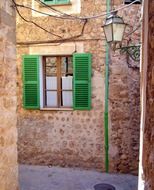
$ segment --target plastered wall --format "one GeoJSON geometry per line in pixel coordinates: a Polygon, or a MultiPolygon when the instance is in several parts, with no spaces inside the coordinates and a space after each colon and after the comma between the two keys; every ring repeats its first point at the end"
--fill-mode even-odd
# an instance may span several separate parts
{"type": "Polygon", "coordinates": [[[7,0],[8,1],[2,0],[0,2],[0,82],[0,122],[0,190],[17,190],[18,184],[17,180],[18,176],[17,159],[17,143],[16,114],[16,53],[15,48],[16,50],[15,37],[15,14],[14,10],[10,7],[11,5],[11,1],[7,0]]]}

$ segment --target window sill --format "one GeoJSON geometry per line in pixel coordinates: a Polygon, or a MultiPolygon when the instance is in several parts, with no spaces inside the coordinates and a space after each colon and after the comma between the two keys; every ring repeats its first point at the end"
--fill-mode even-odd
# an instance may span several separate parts
{"type": "Polygon", "coordinates": [[[64,6],[71,6],[73,4],[70,2],[66,3],[58,4],[50,4],[42,5],[44,4],[40,5],[39,4],[40,8],[42,8],[46,7],[46,5],[51,7],[64,6]]]}
{"type": "Polygon", "coordinates": [[[39,110],[44,111],[73,111],[73,108],[42,108],[39,110]]]}

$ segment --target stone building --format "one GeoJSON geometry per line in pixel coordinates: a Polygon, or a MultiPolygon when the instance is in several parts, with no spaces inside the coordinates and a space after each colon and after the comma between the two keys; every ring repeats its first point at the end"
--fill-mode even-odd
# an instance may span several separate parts
{"type": "Polygon", "coordinates": [[[17,121],[16,114],[16,53],[15,48],[16,50],[15,35],[15,11],[10,6],[12,5],[10,0],[1,0],[0,3],[0,190],[17,190],[18,185],[17,180],[18,175],[17,160],[17,138],[16,119],[17,121]]]}
{"type": "MultiPolygon", "coordinates": [[[[17,66],[18,124],[17,122],[19,136],[18,139],[19,162],[27,164],[54,165],[76,167],[93,168],[104,171],[105,154],[104,125],[105,74],[106,46],[106,42],[102,27],[104,17],[90,18],[93,15],[98,15],[106,11],[106,0],[91,1],[77,0],[54,0],[50,1],[28,0],[17,0],[16,8],[18,13],[17,20],[17,66]]],[[[110,76],[109,83],[110,87],[109,100],[109,149],[110,171],[114,172],[137,173],[138,165],[139,127],[139,71],[138,64],[131,60],[128,54],[119,55],[119,52],[114,53],[110,50],[110,76]]],[[[133,31],[140,18],[141,5],[132,5],[129,9],[125,9],[119,12],[130,26],[127,32],[129,34],[133,31]]],[[[138,30],[129,37],[127,35],[127,41],[135,44],[139,42],[140,36],[138,30]]],[[[116,0],[111,4],[113,9],[123,5],[124,0],[116,0]]]]}
{"type": "MultiPolygon", "coordinates": [[[[102,73],[105,70],[100,70],[100,78],[96,80],[94,80],[98,71],[96,65],[93,66],[94,73],[92,77],[92,86],[95,90],[95,95],[92,100],[93,106],[91,111],[80,111],[66,110],[65,114],[63,110],[47,110],[46,112],[37,110],[22,109],[21,96],[21,73],[19,72],[21,68],[21,62],[18,62],[18,97],[20,101],[18,103],[18,119],[19,141],[19,150],[20,162],[25,163],[67,165],[67,159],[74,156],[74,152],[71,154],[63,152],[59,147],[66,130],[64,126],[66,125],[65,120],[74,118],[70,126],[73,132],[68,130],[75,138],[77,134],[79,139],[74,138],[72,141],[82,143],[78,147],[70,146],[71,136],[66,140],[66,146],[62,146],[61,148],[66,148],[69,146],[68,150],[72,147],[72,150],[80,151],[80,149],[89,150],[90,156],[91,158],[91,152],[88,145],[89,141],[86,139],[87,146],[82,146],[83,140],[81,137],[87,137],[87,133],[91,137],[96,138],[99,132],[98,127],[94,122],[95,129],[93,135],[91,135],[91,128],[89,126],[89,133],[87,129],[88,122],[93,122],[92,113],[97,115],[96,108],[101,118],[104,108],[102,112],[99,112],[99,108],[96,101],[98,96],[96,92],[98,85],[96,81],[102,77],[102,73]],[[53,132],[55,124],[53,121],[54,116],[56,116],[54,121],[58,120],[56,127],[61,129],[62,124],[65,129],[62,136],[62,131],[57,131],[59,139],[56,139],[56,131],[53,132]],[[52,135],[54,143],[57,140],[57,147],[56,145],[49,151],[50,142],[52,146],[52,139],[50,139],[50,135],[52,135]],[[76,123],[73,122],[79,119],[79,126],[75,129],[76,123]],[[59,149],[55,152],[54,157],[52,150],[56,148],[59,149]],[[50,160],[45,157],[48,152],[50,160]],[[61,122],[59,121],[61,117],[65,119],[61,122]],[[27,148],[24,153],[23,148],[27,148]],[[26,157],[26,152],[28,153],[31,151],[26,157]],[[83,129],[79,128],[80,124],[83,129]],[[54,161],[58,159],[56,164],[54,161]],[[70,111],[70,116],[67,112],[70,111]],[[72,116],[76,113],[75,117],[72,116]]],[[[1,123],[0,132],[0,190],[17,190],[17,156],[16,143],[17,139],[16,126],[16,90],[15,37],[15,16],[11,0],[6,1],[2,0],[0,2],[0,60],[1,68],[0,73],[1,81],[0,85],[1,91],[0,100],[1,98],[1,114],[0,119],[1,123]]],[[[154,166],[153,127],[154,110],[153,109],[153,89],[154,84],[153,53],[153,19],[154,1],[148,0],[145,2],[143,32],[143,40],[141,78],[141,133],[143,130],[143,140],[141,136],[141,146],[143,142],[143,151],[141,155],[143,158],[143,169],[145,184],[144,190],[153,190],[154,188],[153,180],[154,176],[154,166]]],[[[122,110],[122,102],[125,102],[127,96],[123,99],[121,92],[117,96],[113,90],[114,80],[118,83],[118,75],[122,76],[121,79],[131,72],[131,76],[138,76],[137,72],[126,67],[126,57],[117,55],[115,56],[112,55],[112,65],[110,65],[110,83],[112,84],[110,87],[110,131],[111,136],[110,139],[110,159],[117,159],[112,161],[111,169],[115,171],[119,170],[125,172],[128,168],[131,171],[130,167],[121,169],[120,167],[128,165],[128,162],[133,159],[133,155],[137,154],[137,148],[133,149],[131,143],[136,140],[130,137],[130,133],[134,131],[136,135],[138,129],[137,124],[133,124],[134,120],[130,116],[130,121],[136,128],[136,129],[126,128],[125,130],[121,128],[117,130],[117,117],[113,114],[119,111],[114,108],[115,101],[122,110]],[[128,149],[128,145],[124,143],[127,136],[131,139],[127,139],[132,150],[128,149]],[[128,159],[127,163],[123,163],[124,157],[128,159]],[[121,99],[114,99],[118,96],[120,95],[121,99]],[[121,66],[116,66],[118,61],[121,66]],[[116,166],[117,160],[119,161],[119,165],[116,166]],[[122,130],[122,138],[120,135],[122,130]]],[[[43,42],[36,46],[34,42],[32,42],[33,47],[29,44],[24,45],[23,43],[18,46],[18,59],[21,60],[21,54],[28,54],[31,48],[36,51],[35,48],[39,51],[41,44],[45,45],[43,42]]],[[[83,161],[84,156],[79,158],[77,153],[76,163],[80,166],[87,167],[96,167],[97,161],[93,166],[88,159],[88,166],[83,161]]],[[[132,96],[138,92],[130,91],[131,81],[128,80],[125,90],[132,96]]],[[[134,107],[133,105],[130,113],[125,110],[125,114],[129,114],[138,113],[138,111],[134,111],[134,107]]],[[[119,123],[121,126],[126,117],[119,117],[119,123]]],[[[26,27],[25,23],[21,22],[18,17],[18,26],[23,27],[22,24],[26,27]]],[[[81,50],[80,41],[75,41],[77,48],[81,50]]],[[[69,50],[74,42],[66,43],[69,50]]],[[[94,155],[94,159],[99,158],[100,152],[98,152],[98,155],[94,155]]],[[[57,52],[57,46],[55,45],[52,50],[57,52]]],[[[136,171],[137,162],[134,162],[135,166],[132,165],[136,171]]],[[[71,166],[76,166],[74,162],[70,162],[71,166]]],[[[81,42],[87,43],[87,41],[82,39],[81,42]]],[[[125,124],[129,125],[127,119],[125,124]]],[[[132,84],[133,88],[137,83],[132,84]]],[[[96,151],[95,148],[93,153],[97,153],[96,151]]],[[[143,190],[142,189],[139,185],[139,190],[143,190]]],[[[119,116],[124,113],[120,112],[119,116]]],[[[86,152],[82,153],[87,156],[86,152]]],[[[103,134],[103,126],[101,129],[103,134]]],[[[104,161],[104,157],[100,161],[104,161]]],[[[23,15],[26,15],[25,10],[23,15]]],[[[101,138],[104,141],[102,134],[101,138]]],[[[88,46],[89,49],[93,47],[88,46]]],[[[102,149],[103,155],[104,156],[103,148],[102,149]]],[[[102,124],[100,119],[99,123],[102,124]]],[[[104,75],[102,80],[104,81],[104,75]]]]}

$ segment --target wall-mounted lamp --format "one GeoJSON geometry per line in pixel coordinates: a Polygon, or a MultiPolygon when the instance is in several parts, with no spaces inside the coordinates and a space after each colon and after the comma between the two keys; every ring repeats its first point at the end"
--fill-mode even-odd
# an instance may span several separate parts
{"type": "Polygon", "coordinates": [[[124,22],[123,18],[117,15],[117,11],[113,12],[106,18],[105,24],[101,27],[103,27],[106,38],[106,41],[109,43],[115,44],[120,43],[122,42],[125,30],[127,24],[125,23],[124,22]]]}
{"type": "Polygon", "coordinates": [[[122,53],[126,53],[125,52],[135,61],[139,61],[140,59],[140,45],[126,46],[122,47],[123,35],[124,37],[126,26],[128,25],[124,22],[123,18],[117,15],[117,11],[113,12],[107,16],[105,23],[102,27],[103,27],[107,43],[109,43],[114,51],[117,50],[121,50],[122,53]]]}

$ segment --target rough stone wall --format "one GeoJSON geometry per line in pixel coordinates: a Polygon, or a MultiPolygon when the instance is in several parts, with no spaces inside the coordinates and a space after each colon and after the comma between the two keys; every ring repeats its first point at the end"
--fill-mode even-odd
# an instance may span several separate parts
{"type": "Polygon", "coordinates": [[[0,82],[0,139],[0,190],[17,190],[17,152],[17,148],[16,144],[17,140],[16,119],[16,53],[15,48],[16,50],[15,37],[15,14],[14,10],[10,7],[11,5],[11,0],[1,0],[0,3],[0,82]]]}
{"type": "Polygon", "coordinates": [[[120,56],[121,58],[117,60],[115,58],[110,68],[111,69],[110,82],[110,122],[110,140],[111,144],[110,146],[111,162],[112,166],[116,171],[121,172],[123,171],[127,173],[130,172],[136,174],[138,173],[138,167],[139,145],[139,137],[140,115],[140,109],[139,104],[140,106],[139,74],[139,70],[133,70],[132,68],[128,68],[125,56],[120,56]],[[112,153],[114,149],[115,154],[112,153]]]}
{"type": "MultiPolygon", "coordinates": [[[[109,91],[109,99],[110,107],[109,109],[110,115],[110,162],[112,167],[114,171],[138,174],[138,168],[139,146],[139,141],[140,119],[140,88],[139,65],[139,61],[135,62],[127,53],[121,53],[117,50],[116,52],[111,52],[110,57],[110,68],[109,91]]],[[[127,28],[126,33],[124,39],[122,46],[127,46],[128,41],[130,41],[128,45],[137,45],[140,41],[140,33],[141,27],[129,36],[127,35],[130,33],[139,25],[139,21],[141,16],[141,5],[134,5],[130,8],[126,9],[120,12],[123,17],[125,22],[129,24],[127,28]]],[[[120,1],[115,1],[115,7],[118,7],[120,1]]]]}
{"type": "MultiPolygon", "coordinates": [[[[103,141],[104,137],[103,130],[103,115],[104,108],[103,104],[104,90],[104,62],[105,57],[104,48],[104,41],[102,41],[104,35],[101,27],[102,23],[102,19],[95,20],[92,20],[88,22],[85,28],[84,35],[79,39],[79,43],[83,44],[85,52],[91,52],[93,56],[93,61],[92,70],[93,74],[92,81],[92,110],[90,111],[34,111],[24,110],[22,107],[22,100],[21,59],[21,55],[30,53],[30,46],[22,46],[18,47],[18,122],[19,140],[18,142],[19,158],[20,163],[53,165],[82,167],[87,168],[95,168],[104,170],[104,146],[103,141]]],[[[82,27],[82,22],[71,20],[63,20],[46,17],[31,18],[31,11],[21,10],[20,8],[22,14],[24,14],[26,18],[33,19],[49,29],[54,28],[54,32],[67,37],[74,35],[80,34],[82,27]],[[50,25],[50,28],[46,27],[50,25]]],[[[55,38],[51,35],[32,25],[27,25],[22,19],[18,17],[17,22],[17,38],[18,42],[25,41],[51,40],[55,38]]],[[[82,6],[81,15],[94,14],[101,13],[102,10],[105,10],[105,4],[100,1],[93,6],[90,6],[91,3],[87,1],[82,1],[82,6]]]]}
{"type": "MultiPolygon", "coordinates": [[[[84,52],[88,52],[92,53],[92,111],[34,111],[24,110],[22,107],[22,90],[21,59],[21,55],[30,53],[33,45],[18,46],[18,59],[17,63],[18,69],[18,125],[19,139],[18,144],[19,156],[19,160],[21,163],[34,164],[57,165],[64,166],[75,166],[87,168],[95,168],[104,171],[104,161],[105,157],[104,148],[104,87],[105,57],[105,43],[102,25],[102,17],[95,20],[89,20],[85,27],[83,36],[74,40],[83,45],[84,52]]],[[[80,34],[82,27],[82,22],[74,20],[62,20],[49,17],[32,17],[31,10],[21,9],[20,7],[20,12],[27,19],[35,21],[51,31],[58,34],[62,35],[66,38],[75,35],[80,34]]],[[[19,16],[17,19],[17,41],[20,42],[43,41],[49,41],[55,39],[55,37],[35,27],[34,25],[25,23],[19,16]]],[[[128,164],[132,159],[131,155],[139,151],[132,148],[132,143],[128,137],[129,146],[123,145],[120,149],[116,148],[122,145],[118,138],[113,138],[117,133],[113,125],[109,135],[112,135],[110,152],[111,160],[111,171],[129,172],[130,168],[126,167],[122,167],[118,170],[116,166],[117,164],[117,160],[121,163],[122,157],[121,159],[120,150],[123,149],[123,154],[128,154],[125,152],[129,152],[130,157],[125,158],[128,164]],[[114,143],[118,146],[114,148],[112,143],[114,143]]],[[[85,1],[81,0],[81,16],[95,15],[101,13],[106,10],[106,1],[85,1]],[[94,6],[90,6],[92,2],[94,6]]],[[[122,131],[124,137],[123,142],[128,133],[132,135],[133,131],[136,131],[136,123],[135,127],[127,127],[127,130],[122,131]]],[[[124,124],[129,126],[130,120],[121,118],[121,129],[124,124]]],[[[137,160],[132,165],[132,171],[136,170],[137,160]]],[[[124,81],[127,86],[131,83],[129,78],[124,81]]],[[[27,1],[26,5],[31,6],[31,1],[27,1]]],[[[129,72],[125,66],[125,76],[129,72]]],[[[130,101],[128,96],[126,96],[124,101],[130,101]]],[[[23,2],[18,0],[18,4],[23,2]]],[[[138,141],[138,136],[134,138],[138,141]]],[[[119,97],[118,102],[122,101],[119,97]]],[[[134,132],[134,137],[135,135],[138,132],[134,132]]],[[[129,94],[133,96],[133,92],[129,94]]],[[[132,90],[127,88],[127,91],[132,90]]],[[[115,121],[112,117],[111,120],[115,121]]]]}
{"type": "MultiPolygon", "coordinates": [[[[153,190],[154,188],[154,53],[153,55],[154,49],[154,34],[153,36],[154,30],[154,19],[153,15],[154,9],[154,1],[152,0],[150,0],[149,3],[149,7],[148,20],[144,20],[144,22],[147,22],[149,31],[148,32],[148,52],[147,57],[148,55],[147,72],[147,82],[146,97],[145,124],[144,130],[143,149],[143,164],[145,180],[145,190],[153,190]]],[[[145,74],[144,70],[143,73],[145,74]]],[[[147,63],[142,63],[145,64],[147,63]]]]}

